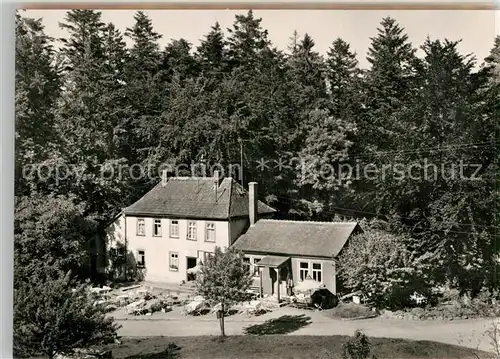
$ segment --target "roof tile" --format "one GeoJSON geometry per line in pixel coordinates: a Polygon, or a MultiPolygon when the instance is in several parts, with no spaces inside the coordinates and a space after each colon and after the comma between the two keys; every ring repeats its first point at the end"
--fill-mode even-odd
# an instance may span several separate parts
{"type": "Polygon", "coordinates": [[[323,222],[301,221],[273,220],[261,219],[236,241],[233,246],[238,250],[282,255],[318,256],[321,257],[334,257],[338,255],[353,232],[359,228],[357,222],[323,222]]]}
{"type": "MultiPolygon", "coordinates": [[[[229,177],[222,180],[216,190],[214,178],[200,177],[171,177],[165,184],[161,182],[136,202],[124,210],[125,214],[130,215],[153,216],[169,216],[195,218],[226,219],[235,217],[248,216],[248,192],[233,179],[229,177]]],[[[276,211],[259,200],[258,207],[259,214],[268,214],[276,211]]]]}

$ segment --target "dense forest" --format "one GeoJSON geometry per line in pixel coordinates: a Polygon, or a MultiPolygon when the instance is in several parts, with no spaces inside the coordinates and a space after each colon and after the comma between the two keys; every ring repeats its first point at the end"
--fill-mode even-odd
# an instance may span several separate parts
{"type": "MultiPolygon", "coordinates": [[[[433,269],[429,279],[474,293],[485,287],[498,287],[499,222],[498,152],[500,61],[500,36],[493,40],[491,54],[484,60],[458,52],[456,41],[427,39],[421,46],[422,57],[394,18],[382,18],[377,33],[373,34],[367,57],[369,69],[360,69],[356,54],[346,41],[333,37],[330,49],[324,56],[316,52],[312,36],[292,34],[287,51],[276,49],[268,38],[268,33],[251,11],[236,16],[232,27],[224,31],[216,22],[196,48],[184,39],[172,40],[164,49],[158,45],[162,35],[156,32],[146,13],[136,12],[134,26],[121,33],[112,23],[104,24],[99,11],[71,10],[60,25],[68,35],[61,40],[47,37],[41,21],[17,15],[16,72],[15,284],[41,263],[50,264],[85,277],[88,272],[86,254],[93,237],[124,207],[135,201],[157,183],[161,164],[205,164],[207,168],[217,164],[226,170],[230,164],[244,164],[243,182],[258,181],[260,198],[279,210],[282,218],[316,220],[375,218],[385,222],[393,233],[406,233],[408,250],[433,269]],[[371,176],[346,176],[340,167],[373,168],[371,176]],[[414,170],[411,177],[399,174],[395,166],[414,170]],[[434,164],[438,170],[430,177],[428,168],[417,165],[424,163],[434,164]],[[141,168],[152,168],[154,176],[141,174],[141,168]],[[54,47],[54,40],[62,42],[59,48],[54,47]],[[269,161],[267,166],[257,165],[263,160],[269,161]]],[[[174,175],[191,175],[190,170],[174,175]]]]}

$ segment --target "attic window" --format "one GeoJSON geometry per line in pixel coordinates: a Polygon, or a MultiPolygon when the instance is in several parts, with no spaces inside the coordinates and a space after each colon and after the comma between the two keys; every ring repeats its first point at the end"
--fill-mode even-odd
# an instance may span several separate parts
{"type": "Polygon", "coordinates": [[[144,236],[145,234],[145,220],[143,218],[139,218],[138,220],[137,218],[137,235],[140,236],[144,236]]]}
{"type": "Polygon", "coordinates": [[[174,238],[178,238],[179,236],[179,224],[178,220],[171,220],[170,223],[170,237],[174,238]]]}
{"type": "Polygon", "coordinates": [[[161,236],[162,234],[161,223],[161,219],[156,219],[154,220],[153,231],[153,235],[156,236],[161,236]]]}
{"type": "Polygon", "coordinates": [[[206,236],[205,241],[208,242],[215,242],[215,223],[206,223],[206,236]]]}
{"type": "Polygon", "coordinates": [[[190,240],[196,240],[196,222],[188,222],[187,235],[187,239],[190,240]]]}

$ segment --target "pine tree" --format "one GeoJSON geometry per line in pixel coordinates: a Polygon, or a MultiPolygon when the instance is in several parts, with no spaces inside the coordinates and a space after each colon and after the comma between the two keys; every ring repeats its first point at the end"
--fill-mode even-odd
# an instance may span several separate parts
{"type": "Polygon", "coordinates": [[[261,28],[261,18],[255,18],[252,10],[249,10],[247,15],[236,15],[233,27],[227,29],[229,33],[228,42],[228,54],[232,67],[244,66],[251,67],[254,63],[255,59],[255,55],[269,47],[270,43],[268,39],[268,31],[261,28]]]}
{"type": "Polygon", "coordinates": [[[408,40],[408,36],[404,33],[404,29],[393,18],[387,17],[382,20],[377,36],[372,38],[367,59],[371,65],[366,77],[363,103],[367,108],[366,114],[363,118],[363,126],[362,141],[366,141],[367,149],[372,148],[376,150],[390,149],[395,146],[394,137],[401,129],[397,121],[391,116],[394,110],[401,108],[412,95],[414,88],[414,77],[416,57],[416,51],[408,40]]]}
{"type": "Polygon", "coordinates": [[[58,128],[60,138],[64,141],[64,151],[63,156],[66,166],[71,166],[71,174],[62,180],[58,179],[54,189],[57,193],[73,193],[83,202],[87,203],[86,214],[96,214],[102,223],[118,208],[122,206],[124,199],[122,192],[125,186],[118,170],[126,161],[128,154],[124,141],[123,131],[132,114],[124,92],[124,65],[126,53],[122,36],[111,26],[106,27],[100,20],[101,13],[90,10],[73,10],[68,13],[62,27],[69,30],[62,49],[67,65],[65,73],[65,90],[57,110],[58,128]]]}
{"type": "Polygon", "coordinates": [[[219,23],[217,21],[214,26],[211,27],[211,31],[206,35],[204,41],[203,39],[198,47],[197,46],[196,58],[203,72],[215,77],[220,78],[220,74],[226,70],[227,66],[227,53],[226,42],[219,23]]]}
{"type": "MultiPolygon", "coordinates": [[[[358,140],[360,129],[364,124],[361,120],[363,115],[362,98],[362,82],[363,84],[362,72],[359,68],[355,53],[351,51],[349,44],[338,37],[332,44],[327,54],[326,64],[327,66],[327,77],[329,85],[330,107],[330,114],[337,120],[347,125],[350,124],[355,131],[348,132],[346,137],[350,142],[349,148],[347,148],[341,161],[335,161],[336,164],[345,168],[349,165],[355,168],[357,159],[353,155],[357,153],[363,153],[364,149],[362,144],[358,140]]],[[[344,170],[336,175],[343,179],[340,181],[350,189],[335,192],[328,199],[331,206],[341,208],[353,208],[356,202],[356,197],[352,192],[352,186],[353,178],[348,178],[350,175],[349,171],[344,170]]],[[[334,209],[333,212],[339,212],[334,209]]]]}
{"type": "MultiPolygon", "coordinates": [[[[60,39],[64,46],[62,52],[65,57],[66,71],[72,74],[70,79],[72,85],[79,86],[88,86],[89,84],[81,81],[77,76],[81,73],[90,73],[92,69],[99,65],[99,60],[101,60],[103,55],[103,48],[100,34],[104,27],[104,23],[101,20],[101,13],[91,10],[72,10],[67,13],[63,22],[58,25],[67,32],[69,37],[60,39]]],[[[96,80],[95,77],[89,80],[96,80]]],[[[88,75],[83,76],[88,78],[88,75]]]]}
{"type": "Polygon", "coordinates": [[[148,162],[158,144],[156,136],[158,118],[164,109],[164,99],[168,92],[167,73],[162,67],[162,56],[159,46],[159,40],[163,36],[154,31],[151,19],[142,11],[138,11],[134,17],[135,23],[132,28],[127,28],[125,34],[133,42],[126,68],[127,80],[127,99],[136,112],[136,116],[132,126],[133,139],[129,145],[135,149],[136,160],[139,164],[148,162]]]}
{"type": "Polygon", "coordinates": [[[358,66],[358,62],[356,58],[356,54],[350,50],[350,45],[338,37],[332,44],[327,53],[327,77],[329,85],[329,90],[332,108],[332,113],[337,116],[342,116],[346,113],[355,118],[359,113],[359,78],[362,73],[358,66]]]}
{"type": "Polygon", "coordinates": [[[313,39],[306,33],[297,45],[294,45],[295,49],[289,58],[290,75],[292,76],[294,82],[299,85],[298,96],[293,100],[297,101],[297,106],[306,109],[324,108],[326,104],[327,95],[325,66],[323,58],[318,53],[313,50],[315,43],[313,39]]]}
{"type": "Polygon", "coordinates": [[[485,62],[487,66],[491,66],[492,68],[492,77],[496,83],[500,82],[500,36],[496,36],[494,41],[494,45],[490,52],[490,54],[486,57],[485,62]]]}
{"type": "Polygon", "coordinates": [[[23,174],[23,168],[28,165],[33,167],[53,156],[59,147],[59,143],[56,133],[54,115],[54,106],[60,95],[61,80],[56,61],[56,55],[51,43],[53,39],[45,35],[41,21],[22,17],[16,13],[16,97],[15,101],[16,112],[15,116],[16,128],[15,156],[16,170],[15,191],[17,195],[27,194],[35,185],[23,174]]]}
{"type": "Polygon", "coordinates": [[[103,95],[101,98],[101,106],[105,109],[114,109],[109,114],[109,118],[107,126],[108,130],[108,156],[113,159],[124,158],[130,162],[134,160],[135,151],[130,146],[134,139],[132,135],[133,127],[132,121],[136,115],[136,111],[129,102],[127,96],[127,70],[126,68],[129,55],[122,34],[110,22],[103,30],[103,35],[104,56],[105,60],[103,68],[103,95]]]}
{"type": "Polygon", "coordinates": [[[410,168],[415,165],[429,165],[411,174],[406,173],[403,179],[387,176],[383,182],[379,182],[376,202],[384,205],[385,211],[397,213],[406,227],[415,237],[412,247],[417,253],[426,254],[435,267],[444,267],[444,271],[436,271],[434,279],[476,294],[483,285],[491,285],[494,233],[491,212],[495,207],[495,192],[492,186],[492,174],[495,170],[495,149],[490,132],[494,127],[494,121],[487,110],[484,90],[488,83],[488,73],[483,71],[474,72],[475,59],[457,52],[458,42],[428,40],[422,46],[425,56],[418,70],[418,89],[412,101],[393,114],[407,130],[401,137],[410,149],[415,148],[419,150],[398,151],[391,154],[391,162],[410,168]],[[476,179],[469,177],[473,175],[472,164],[480,165],[481,169],[476,179]],[[466,164],[465,170],[456,167],[461,163],[466,164]]]}
{"type": "Polygon", "coordinates": [[[130,51],[131,62],[129,64],[130,76],[134,73],[143,74],[155,75],[157,72],[161,63],[161,56],[158,42],[163,36],[154,31],[151,19],[142,11],[138,11],[134,16],[135,23],[132,28],[126,28],[125,35],[133,41],[133,45],[130,51]]]}

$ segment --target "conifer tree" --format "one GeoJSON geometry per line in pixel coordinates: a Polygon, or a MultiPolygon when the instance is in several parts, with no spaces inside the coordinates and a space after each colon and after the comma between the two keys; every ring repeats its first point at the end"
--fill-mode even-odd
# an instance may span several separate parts
{"type": "Polygon", "coordinates": [[[157,145],[156,134],[159,116],[165,108],[164,100],[168,91],[167,72],[162,67],[162,56],[159,46],[159,40],[163,37],[155,31],[151,19],[142,11],[138,11],[134,17],[135,23],[133,27],[126,29],[125,36],[133,41],[126,67],[127,79],[127,99],[136,111],[135,120],[132,125],[134,138],[129,145],[135,149],[135,156],[138,163],[147,163],[155,152],[157,145]]]}
{"type": "Polygon", "coordinates": [[[338,37],[332,44],[327,53],[326,66],[327,64],[327,77],[329,85],[329,91],[331,100],[332,114],[339,116],[350,116],[354,120],[359,113],[359,109],[356,105],[359,107],[359,78],[362,73],[358,66],[358,61],[356,58],[356,53],[352,52],[348,43],[338,37]]]}
{"type": "Polygon", "coordinates": [[[65,83],[65,90],[57,110],[58,132],[64,144],[63,158],[66,166],[71,166],[71,172],[62,179],[57,179],[54,189],[57,193],[73,193],[83,202],[87,204],[86,213],[97,215],[101,223],[105,222],[109,215],[121,207],[124,199],[122,191],[126,185],[117,171],[120,165],[126,162],[123,136],[124,123],[130,120],[132,115],[123,91],[124,79],[125,46],[120,34],[111,26],[106,27],[101,21],[101,14],[92,10],[71,10],[60,27],[68,29],[68,36],[63,41],[64,45],[61,51],[67,64],[64,75],[65,83]]]}
{"type": "Polygon", "coordinates": [[[16,13],[16,81],[15,106],[16,110],[15,117],[16,132],[15,149],[15,189],[16,195],[26,194],[35,187],[35,183],[30,183],[23,170],[27,165],[33,167],[53,156],[60,144],[56,134],[54,114],[54,107],[60,95],[61,80],[56,60],[56,55],[52,45],[53,39],[46,35],[41,21],[22,17],[16,13]]]}
{"type": "Polygon", "coordinates": [[[395,145],[394,138],[401,129],[398,121],[391,116],[394,110],[401,108],[412,95],[414,88],[414,75],[415,71],[416,51],[408,40],[408,36],[394,18],[387,17],[382,20],[377,36],[371,39],[371,45],[369,49],[367,59],[371,66],[367,73],[364,85],[365,89],[363,103],[367,108],[366,114],[362,117],[363,121],[361,140],[366,142],[367,149],[372,148],[376,150],[390,149],[395,145]]]}
{"type": "Polygon", "coordinates": [[[218,77],[227,69],[227,51],[226,42],[219,23],[217,21],[214,26],[211,27],[211,30],[205,37],[197,48],[196,57],[202,71],[211,75],[211,76],[218,77]]]}
{"type": "Polygon", "coordinates": [[[261,27],[262,18],[255,18],[251,9],[246,15],[236,15],[233,27],[227,29],[229,33],[228,42],[228,54],[232,67],[244,66],[251,67],[255,60],[255,55],[269,47],[270,43],[268,39],[268,31],[261,27]]]}
{"type": "Polygon", "coordinates": [[[192,77],[198,74],[198,65],[190,52],[191,50],[191,44],[184,39],[180,39],[178,40],[172,40],[165,49],[163,55],[163,67],[167,76],[167,81],[171,81],[172,77],[175,76],[182,80],[188,78],[192,77]]]}

